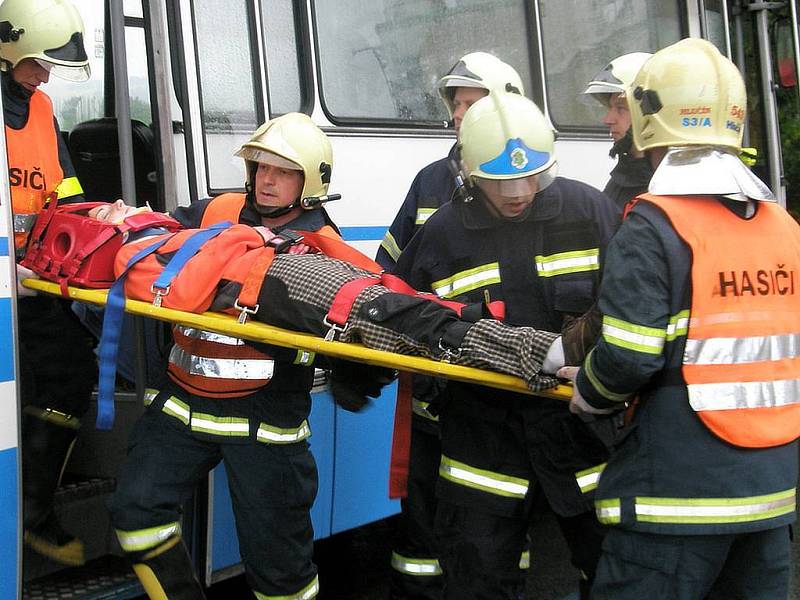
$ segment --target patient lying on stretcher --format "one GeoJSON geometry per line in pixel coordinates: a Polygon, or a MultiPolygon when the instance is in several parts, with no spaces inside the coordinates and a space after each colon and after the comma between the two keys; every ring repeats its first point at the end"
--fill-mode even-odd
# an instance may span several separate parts
{"type": "MultiPolygon", "coordinates": [[[[397,279],[381,275],[377,265],[342,242],[325,240],[301,231],[302,239],[262,227],[232,225],[202,245],[199,251],[183,265],[164,296],[153,290],[153,283],[184,242],[199,230],[186,230],[173,234],[151,229],[138,232],[117,253],[115,271],[122,274],[132,256],[165,236],[171,236],[154,254],[136,264],[129,273],[125,284],[126,297],[151,302],[155,300],[165,307],[194,312],[221,311],[252,318],[277,327],[349,342],[359,342],[372,349],[425,357],[521,377],[533,392],[555,386],[558,380],[544,373],[551,373],[564,364],[563,343],[568,343],[568,354],[576,355],[574,346],[584,341],[527,327],[510,327],[492,317],[487,306],[477,307],[442,302],[405,288],[397,279]]],[[[90,218],[118,224],[136,210],[119,201],[89,210],[90,218]]]]}

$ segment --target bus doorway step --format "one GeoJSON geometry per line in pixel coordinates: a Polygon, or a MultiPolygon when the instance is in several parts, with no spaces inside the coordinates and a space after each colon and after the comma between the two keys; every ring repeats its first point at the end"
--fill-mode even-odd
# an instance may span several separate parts
{"type": "Polygon", "coordinates": [[[129,564],[121,557],[109,555],[89,562],[85,566],[66,569],[26,583],[23,588],[22,600],[51,600],[68,598],[74,600],[126,600],[143,597],[144,592],[129,564]]]}
{"type": "MultiPolygon", "coordinates": [[[[109,554],[122,555],[117,542],[105,505],[106,500],[115,488],[115,479],[106,477],[83,477],[67,473],[55,495],[54,510],[59,522],[64,529],[83,541],[86,560],[90,561],[109,554]]],[[[25,584],[65,570],[64,565],[59,564],[33,551],[28,546],[23,546],[23,580],[25,584]]],[[[48,598],[74,598],[71,596],[51,596],[48,598]]]]}

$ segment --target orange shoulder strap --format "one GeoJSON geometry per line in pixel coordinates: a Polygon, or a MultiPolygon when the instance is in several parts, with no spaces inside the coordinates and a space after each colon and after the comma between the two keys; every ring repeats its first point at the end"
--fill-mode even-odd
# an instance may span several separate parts
{"type": "Polygon", "coordinates": [[[383,270],[380,265],[362,253],[346,243],[330,226],[325,226],[316,232],[301,231],[305,243],[319,250],[327,256],[347,262],[362,269],[375,273],[379,273],[383,270]]]}
{"type": "Polygon", "coordinates": [[[212,199],[205,210],[200,223],[200,228],[206,228],[217,223],[224,221],[230,221],[235,224],[239,222],[241,212],[244,207],[246,199],[246,195],[241,193],[225,193],[212,199]]]}

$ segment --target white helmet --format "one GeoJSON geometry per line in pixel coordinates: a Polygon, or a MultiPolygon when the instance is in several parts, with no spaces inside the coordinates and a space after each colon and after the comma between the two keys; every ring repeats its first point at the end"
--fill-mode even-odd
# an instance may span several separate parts
{"type": "Polygon", "coordinates": [[[727,148],[737,155],[740,150],[746,112],[746,93],[744,81],[736,66],[710,42],[696,38],[687,38],[660,50],[641,68],[631,84],[629,104],[634,144],[641,151],[657,147],[707,145],[727,148]]]}
{"type": "Polygon", "coordinates": [[[303,198],[324,196],[327,192],[332,172],[332,149],[328,137],[313,122],[308,116],[302,113],[288,113],[262,124],[234,155],[245,159],[247,183],[251,185],[256,163],[264,163],[273,164],[280,167],[302,171],[304,176],[304,185],[301,193],[303,198]]]}
{"type": "Polygon", "coordinates": [[[465,173],[474,183],[474,178],[503,181],[515,180],[538,175],[538,189],[543,190],[556,177],[557,163],[554,151],[554,133],[550,124],[533,101],[516,93],[493,92],[471,105],[465,114],[461,127],[461,155],[465,173]]]}
{"type": "Polygon", "coordinates": [[[76,8],[68,0],[4,0],[0,6],[0,69],[4,70],[13,69],[23,59],[34,59],[43,67],[56,76],[73,81],[86,81],[90,75],[90,65],[85,51],[83,37],[84,31],[82,19],[76,8]]]}
{"type": "Polygon", "coordinates": [[[609,106],[611,97],[621,93],[624,95],[641,67],[653,54],[642,52],[636,52],[617,57],[610,62],[594,76],[583,93],[592,96],[604,105],[609,106]]]}
{"type": "Polygon", "coordinates": [[[449,117],[453,119],[454,107],[453,99],[455,88],[466,87],[484,89],[489,92],[496,91],[511,92],[524,95],[524,88],[519,74],[509,65],[493,55],[485,52],[473,52],[463,56],[438,83],[438,91],[448,111],[449,117]]]}

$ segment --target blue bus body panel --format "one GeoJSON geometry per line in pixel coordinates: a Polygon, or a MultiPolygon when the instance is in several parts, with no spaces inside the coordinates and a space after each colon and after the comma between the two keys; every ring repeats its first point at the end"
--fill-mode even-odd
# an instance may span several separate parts
{"type": "Polygon", "coordinates": [[[0,545],[0,598],[17,598],[17,590],[18,534],[19,522],[17,508],[17,467],[18,453],[16,448],[9,448],[0,451],[0,483],[3,487],[3,492],[0,496],[0,535],[3,541],[0,545]]]}
{"type": "Polygon", "coordinates": [[[18,460],[17,437],[18,409],[17,391],[15,379],[14,349],[15,345],[11,290],[10,286],[14,284],[12,276],[13,259],[10,255],[10,241],[6,234],[6,218],[7,206],[0,214],[0,490],[0,556],[0,598],[18,598],[18,572],[20,540],[20,520],[18,512],[19,503],[18,460]],[[7,277],[12,277],[8,285],[3,285],[7,277]]]}
{"type": "MultiPolygon", "coordinates": [[[[12,299],[8,297],[0,298],[0,382],[9,385],[14,386],[14,358],[13,349],[15,341],[11,307],[12,299]]],[[[4,409],[2,413],[3,419],[7,416],[4,409]]],[[[0,246],[5,241],[4,238],[0,238],[0,246]]],[[[7,400],[3,398],[4,403],[7,400]]],[[[12,412],[16,413],[16,409],[12,412]]]]}
{"type": "Polygon", "coordinates": [[[336,454],[333,508],[332,533],[337,533],[396,514],[400,510],[399,501],[388,499],[388,485],[394,415],[397,386],[396,382],[384,389],[380,397],[370,401],[370,406],[356,414],[339,409],[337,413],[336,430],[336,454]]]}

